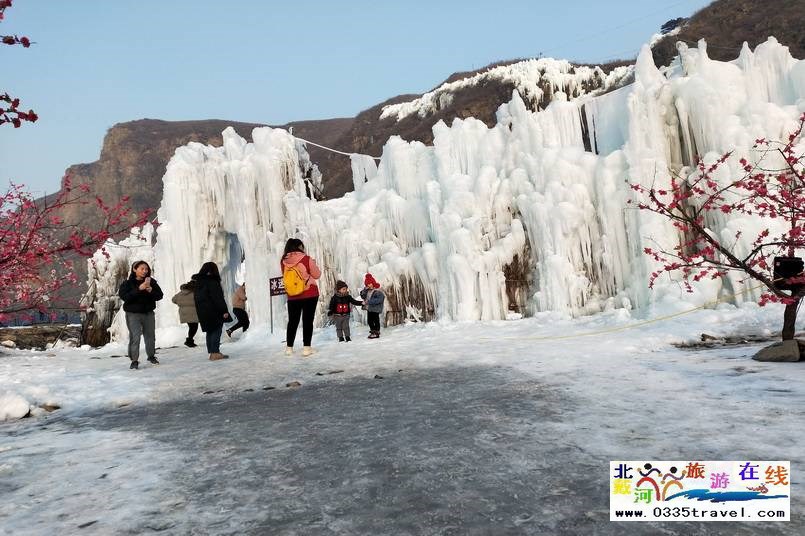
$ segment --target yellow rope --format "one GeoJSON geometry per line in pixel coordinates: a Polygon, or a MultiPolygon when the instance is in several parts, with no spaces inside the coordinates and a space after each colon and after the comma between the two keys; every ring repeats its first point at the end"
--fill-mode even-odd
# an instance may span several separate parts
{"type": "MultiPolygon", "coordinates": [[[[577,334],[561,336],[520,337],[517,337],[518,340],[559,340],[577,338],[623,331],[685,315],[719,303],[723,301],[757,289],[766,286],[761,284],[754,287],[744,289],[740,292],[727,295],[697,307],[680,312],[666,315],[624,326],[620,326],[607,329],[577,334]]],[[[490,340],[500,338],[490,338],[490,340]]]]}

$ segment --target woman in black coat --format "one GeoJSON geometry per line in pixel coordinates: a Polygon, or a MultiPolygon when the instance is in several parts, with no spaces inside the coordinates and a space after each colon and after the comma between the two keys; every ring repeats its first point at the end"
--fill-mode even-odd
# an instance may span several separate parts
{"type": "Polygon", "coordinates": [[[156,302],[163,298],[163,293],[155,279],[151,278],[151,269],[146,261],[136,261],[133,265],[128,279],[120,285],[118,295],[122,300],[129,334],[128,355],[131,361],[130,369],[139,369],[139,355],[140,337],[144,338],[148,361],[153,364],[160,364],[155,355],[155,322],[154,311],[156,307],[156,302]]]}
{"type": "Polygon", "coordinates": [[[213,262],[208,262],[203,265],[198,273],[192,276],[197,286],[194,294],[194,298],[199,321],[202,331],[206,333],[206,343],[209,359],[214,361],[230,357],[220,352],[220,341],[224,323],[231,321],[221,284],[221,278],[217,265],[213,262]]]}

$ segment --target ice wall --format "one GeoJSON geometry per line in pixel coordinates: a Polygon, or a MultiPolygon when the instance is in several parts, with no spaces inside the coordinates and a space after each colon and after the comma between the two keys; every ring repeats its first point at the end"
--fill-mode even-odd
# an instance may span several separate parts
{"type": "MultiPolygon", "coordinates": [[[[736,61],[725,63],[708,59],[704,42],[696,48],[681,47],[678,65],[659,71],[645,46],[634,67],[635,83],[604,95],[583,95],[571,100],[560,90],[546,110],[531,113],[517,92],[497,112],[498,123],[491,128],[472,118],[434,125],[433,146],[392,137],[385,145],[380,163],[355,154],[352,159],[355,191],[339,199],[319,202],[307,197],[301,167],[309,166],[305,151],[287,131],[257,128],[250,144],[227,128],[221,149],[193,143],[178,149],[167,168],[155,256],[155,275],[169,296],[206,260],[216,260],[224,269],[226,290],[231,289],[243,255],[253,323],[268,322],[267,277],[279,275],[279,257],[287,236],[300,237],[325,270],[321,283],[323,296],[330,295],[335,278],[344,279],[357,291],[368,270],[390,291],[390,308],[404,315],[431,312],[436,318],[458,320],[503,319],[514,305],[527,313],[549,310],[579,315],[614,307],[687,306],[745,289],[737,277],[724,288],[716,281],[698,283],[694,295],[686,295],[675,281],[665,281],[649,293],[646,279],[653,266],[642,248],[659,243],[670,247],[679,240],[674,228],[658,217],[626,205],[631,193],[628,182],[664,185],[673,173],[685,174],[695,153],[710,162],[728,150],[751,157],[751,145],[756,138],[782,138],[805,109],[805,62],[791,58],[788,49],[772,39],[752,51],[745,47],[736,61]]],[[[728,238],[743,228],[745,240],[765,223],[727,215],[708,222],[712,231],[728,238]]],[[[159,309],[160,326],[178,322],[173,307],[159,309]]]]}

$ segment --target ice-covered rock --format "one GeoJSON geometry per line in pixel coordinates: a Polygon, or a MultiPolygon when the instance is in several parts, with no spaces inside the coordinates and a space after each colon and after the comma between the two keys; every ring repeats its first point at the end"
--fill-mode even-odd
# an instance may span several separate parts
{"type": "Polygon", "coordinates": [[[0,421],[13,420],[22,418],[29,414],[31,406],[27,400],[18,394],[10,392],[0,394],[0,421]]]}

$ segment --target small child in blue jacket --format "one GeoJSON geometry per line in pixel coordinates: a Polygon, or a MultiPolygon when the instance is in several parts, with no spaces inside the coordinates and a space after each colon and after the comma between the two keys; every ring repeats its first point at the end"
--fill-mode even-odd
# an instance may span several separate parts
{"type": "Polygon", "coordinates": [[[365,288],[359,293],[364,301],[363,308],[367,310],[367,319],[370,329],[369,339],[375,339],[380,337],[380,314],[382,314],[385,295],[381,289],[379,284],[370,273],[367,273],[364,282],[365,288]]]}

